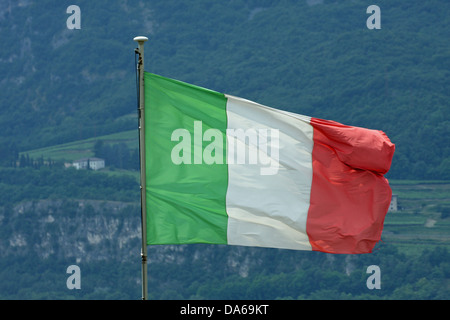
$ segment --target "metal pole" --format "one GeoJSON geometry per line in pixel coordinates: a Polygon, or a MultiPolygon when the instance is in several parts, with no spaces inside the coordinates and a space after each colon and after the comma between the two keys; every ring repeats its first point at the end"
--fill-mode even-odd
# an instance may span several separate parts
{"type": "Polygon", "coordinates": [[[148,300],[147,260],[147,244],[146,201],[146,173],[145,150],[145,129],[144,125],[145,117],[145,101],[144,78],[144,43],[149,39],[143,36],[139,36],[132,39],[138,43],[138,47],[139,59],[137,69],[138,67],[139,79],[139,106],[138,110],[139,120],[139,134],[140,156],[140,180],[141,202],[141,220],[142,242],[141,256],[142,264],[142,300],[148,300]]]}

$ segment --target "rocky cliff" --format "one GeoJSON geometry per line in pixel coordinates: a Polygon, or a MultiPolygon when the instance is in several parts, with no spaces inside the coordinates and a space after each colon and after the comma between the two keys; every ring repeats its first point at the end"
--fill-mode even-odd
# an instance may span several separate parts
{"type": "Polygon", "coordinates": [[[53,256],[60,258],[73,258],[77,263],[110,259],[124,260],[134,256],[139,256],[140,248],[140,218],[139,207],[133,203],[87,200],[40,200],[23,202],[12,207],[0,209],[0,227],[2,231],[0,238],[0,257],[21,256],[32,254],[44,259],[53,256]]]}

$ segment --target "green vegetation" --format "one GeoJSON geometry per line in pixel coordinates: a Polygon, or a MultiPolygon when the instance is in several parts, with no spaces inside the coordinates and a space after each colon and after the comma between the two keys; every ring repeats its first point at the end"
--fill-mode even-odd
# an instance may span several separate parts
{"type": "MultiPolygon", "coordinates": [[[[430,250],[425,250],[418,256],[406,255],[392,246],[382,245],[373,254],[352,256],[344,255],[329,255],[321,253],[270,249],[214,246],[202,245],[183,246],[182,254],[178,249],[165,248],[165,255],[170,256],[173,261],[153,262],[158,248],[150,248],[149,281],[149,294],[151,299],[217,299],[221,300],[236,299],[288,299],[333,300],[364,299],[373,300],[377,299],[446,300],[450,291],[450,253],[447,248],[436,247],[430,250]],[[369,275],[366,268],[371,265],[379,265],[381,272],[381,289],[368,290],[366,284],[369,275]],[[232,259],[238,268],[231,268],[228,262],[232,259]],[[245,274],[239,272],[239,267],[246,270],[245,274]]],[[[138,258],[133,262],[122,262],[111,259],[99,261],[77,263],[82,273],[81,290],[69,290],[65,287],[68,274],[65,273],[67,266],[76,262],[69,259],[59,259],[54,256],[44,259],[32,256],[6,261],[0,259],[0,299],[127,299],[138,300],[140,296],[140,272],[138,258]]]]}
{"type": "Polygon", "coordinates": [[[135,175],[123,173],[117,176],[111,175],[101,172],[97,172],[90,170],[77,170],[73,168],[65,169],[61,167],[49,168],[45,166],[39,169],[27,168],[0,168],[0,203],[3,205],[9,205],[26,200],[51,199],[89,199],[119,201],[139,201],[139,184],[135,175]]]}
{"type": "Polygon", "coordinates": [[[0,104],[0,161],[17,157],[17,153],[135,129],[136,96],[133,35],[144,34],[151,38],[146,47],[146,69],[150,71],[223,92],[250,99],[271,106],[312,116],[385,131],[397,147],[389,177],[399,179],[450,179],[449,114],[449,52],[448,32],[450,25],[450,3],[436,0],[424,1],[381,0],[376,3],[382,8],[382,30],[367,30],[366,25],[368,3],[362,0],[348,2],[325,0],[320,4],[309,6],[306,1],[220,1],[202,0],[193,2],[143,1],[136,4],[125,1],[112,2],[80,0],[77,4],[82,10],[82,30],[67,30],[65,23],[68,16],[63,6],[55,6],[51,0],[45,0],[12,7],[10,15],[6,9],[0,20],[0,34],[4,47],[0,55],[1,89],[0,104]]]}
{"type": "MultiPolygon", "coordinates": [[[[449,273],[450,255],[448,251],[450,223],[448,199],[439,197],[431,204],[416,208],[413,197],[399,197],[399,204],[403,210],[387,214],[382,239],[371,255],[333,255],[315,252],[209,245],[159,246],[149,247],[149,292],[152,299],[447,299],[450,291],[449,273]],[[378,265],[381,270],[382,290],[368,290],[366,268],[371,265],[378,265]]],[[[133,242],[134,259],[117,256],[114,251],[118,244],[116,240],[108,240],[103,247],[86,243],[87,253],[81,254],[82,261],[77,263],[74,257],[66,257],[60,243],[53,243],[54,250],[45,258],[36,255],[36,246],[44,244],[45,233],[51,233],[54,239],[60,239],[65,228],[76,236],[67,235],[67,240],[76,242],[65,246],[75,247],[87,240],[78,232],[90,226],[77,224],[65,226],[51,224],[40,230],[38,222],[50,214],[72,219],[107,217],[112,214],[87,204],[82,207],[74,199],[88,199],[100,201],[118,201],[133,205],[134,209],[121,210],[113,216],[139,220],[138,203],[139,199],[137,177],[122,171],[92,171],[43,166],[39,168],[0,168],[0,235],[0,247],[11,241],[16,233],[24,234],[30,246],[20,248],[16,255],[9,254],[0,259],[0,299],[140,299],[140,277],[139,240],[133,242]],[[64,286],[68,275],[64,271],[71,264],[78,264],[82,271],[82,290],[69,290],[64,286]],[[39,200],[62,201],[57,209],[51,206],[45,211],[35,203],[39,200]],[[102,255],[105,248],[113,257],[83,261],[91,255],[102,255]],[[21,219],[13,208],[21,202],[25,208],[21,219]],[[28,200],[35,204],[28,207],[24,205],[28,200]],[[36,221],[27,217],[37,216],[36,221]]],[[[397,182],[392,188],[407,186],[412,194],[425,185],[431,189],[418,202],[433,194],[433,190],[449,188],[450,183],[435,183],[423,184],[397,182]]]]}

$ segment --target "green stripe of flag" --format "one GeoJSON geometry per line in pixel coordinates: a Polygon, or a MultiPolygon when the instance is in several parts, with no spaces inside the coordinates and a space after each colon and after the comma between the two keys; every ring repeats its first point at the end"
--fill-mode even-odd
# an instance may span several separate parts
{"type": "Polygon", "coordinates": [[[147,230],[147,244],[209,243],[227,244],[227,229],[226,196],[228,180],[228,169],[226,163],[226,135],[227,121],[225,96],[220,93],[145,72],[145,106],[146,176],[147,230]],[[209,129],[220,129],[222,142],[213,145],[224,146],[222,150],[215,149],[213,156],[222,155],[222,160],[212,164],[205,164],[203,153],[211,152],[211,149],[205,150],[210,142],[202,141],[204,133],[209,129]],[[186,163],[176,164],[171,160],[174,147],[178,159],[184,159],[186,163]],[[194,136],[194,129],[202,134],[194,136]],[[189,144],[191,148],[179,148],[189,144]]]}

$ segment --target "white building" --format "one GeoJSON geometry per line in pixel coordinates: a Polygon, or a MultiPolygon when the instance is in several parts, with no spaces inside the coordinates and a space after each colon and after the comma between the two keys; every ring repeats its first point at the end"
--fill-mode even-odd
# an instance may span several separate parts
{"type": "Polygon", "coordinates": [[[391,200],[390,206],[389,207],[388,212],[394,212],[398,211],[398,196],[393,194],[391,200]]]}
{"type": "Polygon", "coordinates": [[[104,159],[97,158],[93,157],[95,158],[84,158],[77,160],[73,161],[73,166],[77,169],[87,169],[88,167],[93,170],[98,170],[105,167],[105,163],[104,159]]]}

